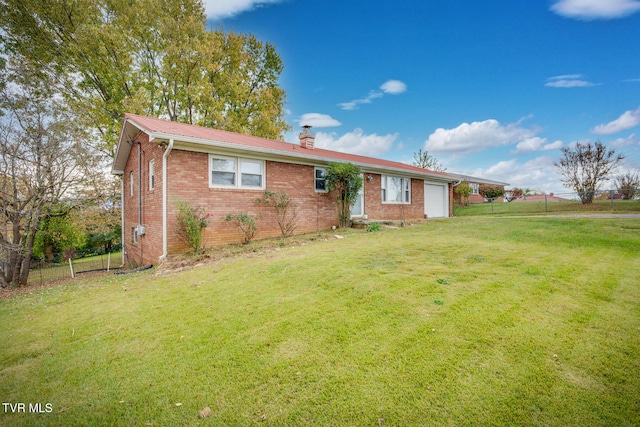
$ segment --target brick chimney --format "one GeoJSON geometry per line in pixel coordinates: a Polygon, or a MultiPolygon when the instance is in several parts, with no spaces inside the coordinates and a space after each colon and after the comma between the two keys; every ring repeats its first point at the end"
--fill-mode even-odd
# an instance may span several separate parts
{"type": "Polygon", "coordinates": [[[308,125],[304,125],[302,130],[299,135],[300,145],[301,147],[309,149],[314,149],[314,141],[315,137],[311,130],[312,126],[308,125]]]}

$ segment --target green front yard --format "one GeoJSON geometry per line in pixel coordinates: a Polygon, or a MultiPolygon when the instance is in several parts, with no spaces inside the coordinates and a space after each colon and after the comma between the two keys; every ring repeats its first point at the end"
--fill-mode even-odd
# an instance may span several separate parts
{"type": "Polygon", "coordinates": [[[50,403],[50,413],[12,413],[5,404],[0,417],[1,425],[351,425],[355,426],[446,425],[639,425],[640,414],[640,219],[592,219],[468,217],[429,222],[400,229],[370,233],[357,231],[342,239],[319,240],[310,244],[224,258],[214,263],[178,273],[158,274],[155,269],[136,274],[85,279],[0,301],[0,394],[4,403],[50,403]],[[201,420],[198,412],[208,407],[212,413],[201,420]]]}

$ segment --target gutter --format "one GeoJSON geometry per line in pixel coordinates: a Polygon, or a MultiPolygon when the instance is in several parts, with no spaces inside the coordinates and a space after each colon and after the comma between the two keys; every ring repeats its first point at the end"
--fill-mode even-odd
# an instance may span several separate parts
{"type": "MultiPolygon", "coordinates": [[[[226,150],[237,153],[250,153],[254,156],[258,153],[264,155],[272,156],[271,160],[282,161],[281,159],[285,159],[288,161],[294,160],[295,163],[312,165],[317,166],[325,163],[338,162],[345,162],[350,160],[340,160],[320,155],[310,155],[313,150],[305,149],[292,143],[291,151],[286,151],[268,148],[250,146],[229,142],[182,136],[179,136],[179,140],[178,144],[182,146],[187,146],[190,151],[209,153],[211,149],[219,149],[226,150]],[[199,149],[189,145],[192,144],[203,147],[199,149]]],[[[394,172],[403,176],[412,177],[419,179],[429,179],[444,182],[453,182],[459,178],[443,173],[430,173],[431,171],[425,170],[424,172],[412,171],[392,166],[383,166],[370,163],[360,160],[351,160],[350,162],[360,167],[367,172],[378,173],[385,173],[394,172]]],[[[177,135],[157,132],[149,133],[151,143],[155,140],[170,140],[177,135]]]]}
{"type": "Polygon", "coordinates": [[[174,139],[170,138],[167,148],[163,154],[162,169],[162,239],[162,245],[163,251],[160,257],[160,261],[165,260],[168,254],[167,233],[167,185],[168,187],[167,178],[167,169],[168,157],[172,150],[174,145],[174,139]]]}

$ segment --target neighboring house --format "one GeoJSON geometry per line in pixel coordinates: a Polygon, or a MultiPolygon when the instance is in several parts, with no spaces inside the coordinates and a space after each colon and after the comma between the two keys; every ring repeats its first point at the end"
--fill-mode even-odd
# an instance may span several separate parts
{"type": "MultiPolygon", "coordinates": [[[[485,186],[499,188],[504,191],[504,187],[510,185],[507,183],[496,181],[465,175],[450,173],[448,174],[458,179],[458,181],[454,184],[454,187],[460,183],[465,182],[469,184],[472,190],[469,199],[469,203],[474,204],[488,202],[481,194],[480,189],[485,186]]],[[[461,203],[464,202],[463,198],[454,193],[454,197],[461,203]]],[[[496,202],[504,202],[504,197],[499,197],[493,201],[496,202]]]]}
{"type": "Polygon", "coordinates": [[[205,231],[206,246],[241,242],[241,233],[233,224],[224,221],[225,215],[243,212],[262,217],[259,223],[258,238],[280,236],[280,231],[272,214],[254,200],[264,195],[265,190],[277,191],[284,190],[295,201],[298,211],[296,234],[327,230],[339,223],[335,196],[326,190],[325,174],[331,162],[350,162],[362,168],[364,187],[352,210],[353,218],[366,216],[371,220],[409,220],[452,216],[453,184],[458,180],[448,174],[427,170],[397,162],[315,148],[313,136],[307,127],[300,133],[300,145],[136,115],[126,114],[111,172],[122,177],[123,227],[123,247],[127,263],[140,265],[154,263],[170,254],[182,252],[187,249],[176,233],[176,201],[181,200],[203,208],[210,217],[210,222],[205,231]]]}

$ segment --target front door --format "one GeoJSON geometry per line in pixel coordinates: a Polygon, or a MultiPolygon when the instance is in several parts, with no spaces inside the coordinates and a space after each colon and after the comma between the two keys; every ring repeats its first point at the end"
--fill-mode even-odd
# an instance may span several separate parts
{"type": "Polygon", "coordinates": [[[359,191],[357,196],[351,208],[351,217],[362,217],[364,213],[364,186],[362,186],[359,191]]]}

